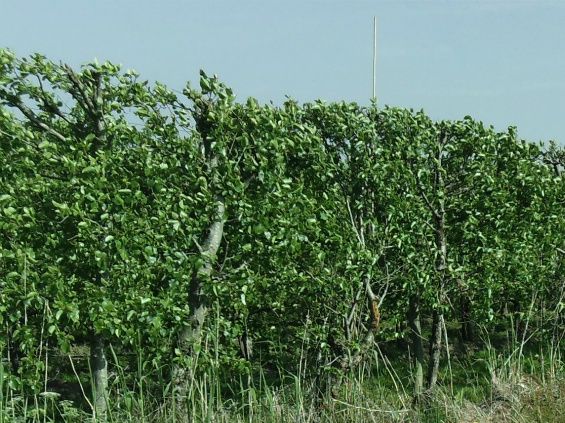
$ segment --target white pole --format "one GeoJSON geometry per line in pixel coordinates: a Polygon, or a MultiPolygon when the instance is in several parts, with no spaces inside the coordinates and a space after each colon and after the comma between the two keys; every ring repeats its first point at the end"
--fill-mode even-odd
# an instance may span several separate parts
{"type": "Polygon", "coordinates": [[[377,54],[377,18],[378,17],[374,16],[373,25],[374,29],[373,40],[373,70],[372,74],[373,78],[373,84],[372,97],[373,101],[376,101],[376,76],[377,54]]]}

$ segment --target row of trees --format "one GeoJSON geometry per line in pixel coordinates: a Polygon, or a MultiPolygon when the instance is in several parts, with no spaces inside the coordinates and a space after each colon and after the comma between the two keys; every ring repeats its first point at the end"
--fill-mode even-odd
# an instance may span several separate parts
{"type": "Polygon", "coordinates": [[[286,103],[279,107],[258,104],[253,98],[239,104],[230,89],[202,72],[199,90],[187,85],[181,96],[160,84],[149,84],[132,71],[122,72],[117,65],[92,63],[76,70],[38,55],[20,59],[5,50],[0,51],[0,300],[1,350],[9,362],[10,384],[38,391],[47,351],[68,351],[72,344],[90,345],[96,413],[105,415],[108,344],[120,350],[143,348],[158,366],[169,365],[176,396],[183,399],[204,334],[215,337],[223,362],[230,368],[249,369],[249,363],[294,363],[304,355],[319,371],[311,376],[324,380],[328,373],[347,372],[359,365],[376,341],[402,336],[405,321],[415,362],[414,384],[416,396],[436,385],[447,319],[460,321],[463,338],[472,338],[473,322],[493,327],[503,312],[519,313],[538,303],[560,315],[563,303],[563,266],[565,223],[564,151],[555,145],[547,149],[518,139],[514,127],[499,133],[468,117],[460,121],[434,122],[422,112],[345,103],[286,103]],[[429,334],[429,354],[424,354],[424,334],[429,334]],[[204,330],[213,322],[217,330],[212,334],[204,330]]]}

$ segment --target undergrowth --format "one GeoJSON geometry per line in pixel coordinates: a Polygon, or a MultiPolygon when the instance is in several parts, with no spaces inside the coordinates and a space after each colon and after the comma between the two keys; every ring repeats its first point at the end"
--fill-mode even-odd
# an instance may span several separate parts
{"type": "MultiPolygon", "coordinates": [[[[466,348],[464,353],[456,346],[450,346],[452,351],[442,363],[440,384],[421,401],[413,402],[410,358],[402,344],[386,343],[377,345],[373,355],[359,368],[326,393],[320,394],[314,379],[304,376],[304,362],[298,368],[266,371],[256,362],[248,374],[235,375],[222,372],[220,364],[209,363],[192,382],[188,392],[188,416],[176,415],[166,368],[156,368],[138,355],[133,368],[130,360],[120,360],[120,354],[113,352],[108,401],[108,421],[113,422],[240,422],[387,422],[418,423],[447,422],[462,423],[485,422],[565,422],[565,368],[561,349],[551,345],[510,342],[496,346],[486,337],[483,349],[466,348]]],[[[87,352],[78,350],[68,357],[53,353],[43,383],[46,390],[36,395],[26,396],[14,386],[6,371],[6,359],[0,367],[0,423],[55,422],[73,423],[93,421],[89,386],[81,385],[80,380],[88,380],[87,352]]]]}

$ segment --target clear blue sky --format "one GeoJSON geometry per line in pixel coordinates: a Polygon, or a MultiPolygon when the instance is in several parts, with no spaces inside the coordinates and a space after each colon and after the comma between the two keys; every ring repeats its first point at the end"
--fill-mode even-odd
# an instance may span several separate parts
{"type": "Polygon", "coordinates": [[[55,60],[77,65],[94,59],[110,60],[138,70],[144,78],[161,81],[180,91],[187,80],[196,82],[199,68],[215,74],[234,89],[240,101],[249,96],[279,104],[286,94],[300,101],[317,99],[354,101],[368,105],[372,87],[372,17],[378,17],[377,95],[379,104],[423,109],[435,119],[458,119],[468,114],[500,129],[516,124],[520,136],[534,141],[554,139],[565,145],[565,0],[402,1],[336,0],[201,0],[111,0],[0,0],[0,46],[12,48],[18,55],[40,52],[55,60]]]}

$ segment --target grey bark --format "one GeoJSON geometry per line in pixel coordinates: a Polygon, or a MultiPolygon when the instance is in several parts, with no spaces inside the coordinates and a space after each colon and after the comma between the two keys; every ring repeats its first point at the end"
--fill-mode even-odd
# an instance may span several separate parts
{"type": "Polygon", "coordinates": [[[447,194],[447,190],[443,174],[445,170],[443,169],[442,161],[445,155],[445,146],[448,140],[448,134],[444,132],[440,136],[440,138],[437,143],[437,153],[433,165],[434,173],[433,190],[438,202],[432,203],[426,194],[417,172],[415,172],[417,186],[421,197],[425,203],[432,215],[433,225],[429,225],[433,229],[435,236],[435,245],[437,252],[434,266],[434,270],[437,282],[437,299],[438,303],[435,308],[432,328],[432,332],[430,338],[430,359],[428,364],[427,387],[428,391],[433,390],[437,381],[442,344],[442,337],[443,315],[441,311],[441,307],[445,297],[445,288],[447,280],[447,270],[448,266],[447,253],[446,220],[445,199],[447,194]]]}
{"type": "Polygon", "coordinates": [[[352,355],[348,353],[340,359],[342,370],[347,371],[351,371],[361,364],[363,359],[372,348],[375,341],[375,335],[378,330],[380,322],[380,312],[379,310],[384,300],[385,293],[380,299],[373,291],[371,285],[371,277],[366,275],[364,283],[366,296],[370,313],[370,321],[364,337],[361,342],[360,348],[352,355]]]}
{"type": "Polygon", "coordinates": [[[435,233],[435,245],[438,252],[435,262],[435,272],[438,279],[438,303],[433,315],[432,333],[430,339],[430,357],[428,369],[427,386],[427,390],[433,390],[437,382],[442,345],[443,314],[441,310],[441,305],[444,300],[444,295],[447,276],[447,253],[446,220],[445,201],[446,187],[443,175],[442,160],[444,157],[444,147],[447,141],[447,134],[443,133],[438,143],[438,147],[434,173],[434,189],[438,196],[437,207],[431,207],[433,218],[435,233]]]}
{"type": "Polygon", "coordinates": [[[430,356],[428,365],[427,386],[428,391],[433,390],[437,382],[438,378],[440,358],[441,354],[442,342],[443,314],[435,309],[433,316],[432,332],[430,339],[430,356]]]}
{"type": "MultiPolygon", "coordinates": [[[[95,136],[95,141],[91,147],[91,151],[95,153],[100,149],[107,148],[106,127],[105,129],[102,89],[102,75],[99,73],[94,73],[94,80],[88,82],[88,87],[83,84],[71,68],[67,66],[66,71],[74,89],[80,91],[81,95],[79,96],[71,90],[71,93],[76,100],[87,112],[94,130],[95,136]]],[[[107,369],[108,365],[105,353],[105,343],[102,335],[94,334],[91,343],[90,349],[93,383],[95,416],[98,421],[106,421],[107,414],[108,388],[108,373],[107,369]]],[[[101,277],[97,274],[97,279],[101,285],[101,277]]]]}
{"type": "MultiPolygon", "coordinates": [[[[92,146],[91,150],[94,154],[98,149],[107,147],[106,129],[104,120],[102,74],[93,71],[91,80],[81,79],[71,67],[65,65],[64,70],[70,83],[69,92],[77,102],[87,113],[86,124],[92,128],[95,135],[95,141],[92,146]]],[[[107,396],[107,362],[104,350],[104,339],[99,335],[93,334],[90,344],[90,358],[92,374],[94,405],[94,411],[98,420],[105,420],[106,416],[107,396]]],[[[41,119],[16,93],[10,92],[2,88],[0,92],[0,97],[5,98],[9,105],[17,108],[27,118],[29,122],[40,130],[55,137],[63,142],[67,142],[67,138],[41,119]]],[[[49,104],[49,109],[68,123],[70,123],[65,115],[49,98],[40,86],[39,95],[45,104],[49,104]]],[[[76,126],[72,129],[80,136],[80,129],[76,126]]],[[[101,275],[97,275],[98,281],[101,275]]]]}
{"type": "Polygon", "coordinates": [[[93,402],[95,417],[95,421],[105,421],[107,416],[107,391],[108,381],[107,360],[105,354],[105,347],[103,338],[96,334],[92,336],[90,346],[90,363],[92,376],[93,402]]]}
{"type": "Polygon", "coordinates": [[[191,347],[200,340],[202,329],[207,311],[207,306],[203,290],[205,282],[210,278],[217,253],[221,243],[225,219],[225,203],[223,198],[219,197],[216,200],[216,214],[214,222],[210,226],[207,237],[202,247],[201,255],[204,261],[203,265],[192,279],[190,287],[190,294],[189,301],[191,313],[189,320],[189,324],[182,330],[179,341],[181,345],[191,347]]]}
{"type": "MultiPolygon", "coordinates": [[[[442,345],[443,314],[441,311],[441,303],[444,297],[445,279],[445,274],[447,267],[447,246],[445,234],[445,213],[443,201],[441,199],[439,212],[435,219],[436,239],[436,247],[440,250],[435,265],[435,271],[439,278],[438,297],[438,302],[440,303],[434,311],[433,316],[432,332],[430,338],[430,357],[428,365],[427,390],[433,390],[437,382],[442,345]]],[[[438,172],[440,184],[442,180],[441,171],[438,172]]]]}
{"type": "MultiPolygon", "coordinates": [[[[194,274],[189,287],[189,301],[190,315],[187,323],[179,334],[178,347],[183,355],[189,357],[193,354],[194,348],[200,344],[208,306],[204,290],[205,285],[210,279],[218,250],[222,241],[225,219],[226,208],[225,199],[220,195],[216,195],[214,216],[208,230],[207,236],[200,248],[200,253],[204,262],[201,268],[194,274]]],[[[214,107],[213,101],[202,98],[195,100],[194,118],[197,130],[202,138],[202,147],[203,159],[207,162],[208,185],[212,187],[219,183],[220,176],[218,172],[218,156],[213,150],[212,143],[209,136],[212,129],[212,124],[209,119],[209,113],[214,107]]],[[[174,397],[176,404],[176,412],[184,422],[188,419],[187,407],[188,403],[188,386],[194,375],[194,369],[191,365],[187,366],[177,363],[173,368],[172,378],[174,397]]]]}
{"type": "MultiPolygon", "coordinates": [[[[221,197],[216,198],[216,215],[209,229],[207,237],[202,246],[201,253],[205,263],[196,273],[192,279],[189,289],[189,295],[190,315],[187,324],[179,335],[178,343],[180,351],[185,355],[192,354],[194,347],[200,343],[204,324],[208,308],[204,292],[204,285],[210,278],[218,249],[221,243],[225,219],[225,200],[221,197]]],[[[187,415],[186,409],[189,384],[193,377],[193,369],[177,364],[173,370],[173,380],[177,413],[184,419],[187,415]]]]}
{"type": "Polygon", "coordinates": [[[423,391],[423,378],[424,356],[423,340],[422,335],[420,319],[420,308],[418,296],[413,295],[410,299],[407,317],[411,341],[414,357],[414,369],[413,373],[414,381],[414,396],[417,401],[423,391]]]}

